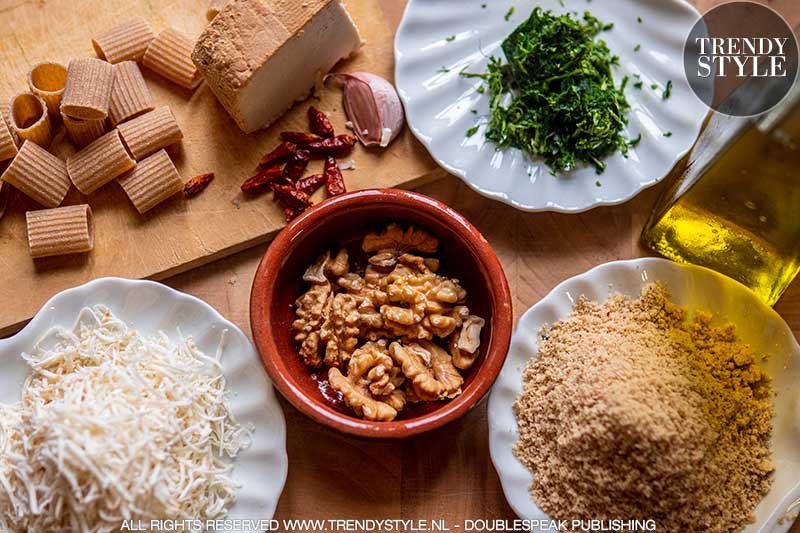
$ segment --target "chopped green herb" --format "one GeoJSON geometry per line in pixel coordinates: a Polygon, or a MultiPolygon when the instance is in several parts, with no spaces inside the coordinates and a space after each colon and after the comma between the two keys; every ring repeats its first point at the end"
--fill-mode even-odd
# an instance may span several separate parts
{"type": "Polygon", "coordinates": [[[666,100],[670,97],[672,90],[672,80],[668,80],[666,84],[665,88],[662,94],[662,99],[666,100]]]}
{"type": "Polygon", "coordinates": [[[632,147],[636,147],[640,142],[642,138],[642,136],[641,131],[637,136],[637,137],[628,141],[628,146],[632,147]]]}
{"type": "Polygon", "coordinates": [[[509,8],[509,9],[505,15],[504,17],[505,21],[509,21],[515,10],[515,9],[513,6],[509,8]]]}
{"type": "Polygon", "coordinates": [[[610,23],[603,25],[601,29],[603,31],[609,31],[613,29],[614,25],[613,23],[610,23]]]}
{"type": "Polygon", "coordinates": [[[515,147],[543,159],[553,173],[573,169],[580,161],[593,165],[599,174],[605,169],[604,157],[618,151],[626,154],[628,142],[621,133],[626,123],[625,114],[629,107],[622,88],[615,85],[611,70],[613,57],[605,41],[595,38],[607,26],[587,12],[580,20],[573,14],[556,15],[536,7],[528,19],[517,27],[501,44],[506,62],[497,57],[490,58],[486,73],[461,73],[463,77],[483,79],[488,85],[490,97],[490,119],[485,132],[486,137],[501,149],[515,147]],[[512,95],[510,103],[505,104],[507,95],[512,95]]]}
{"type": "Polygon", "coordinates": [[[484,2],[482,5],[481,3],[481,8],[485,9],[487,6],[486,2],[485,4],[484,2]]]}
{"type": "Polygon", "coordinates": [[[563,0],[559,0],[559,3],[561,7],[564,7],[565,5],[563,0]]]}
{"type": "Polygon", "coordinates": [[[639,90],[641,90],[643,86],[643,82],[641,81],[639,81],[635,83],[634,82],[633,87],[639,90]]]}
{"type": "Polygon", "coordinates": [[[670,137],[672,136],[672,132],[671,131],[667,131],[662,133],[662,135],[665,137],[670,137]]]}
{"type": "Polygon", "coordinates": [[[451,35],[445,38],[446,41],[451,42],[455,40],[456,38],[456,36],[455,35],[451,35]]]}
{"type": "Polygon", "coordinates": [[[484,94],[485,92],[485,86],[483,85],[481,85],[476,88],[476,92],[480,94],[484,94]]]}
{"type": "Polygon", "coordinates": [[[470,128],[466,131],[466,135],[467,137],[471,137],[478,131],[479,127],[477,125],[470,128]]]}
{"type": "Polygon", "coordinates": [[[657,83],[653,83],[649,86],[654,90],[657,90],[659,86],[658,85],[657,83]]]}
{"type": "Polygon", "coordinates": [[[435,72],[440,73],[449,73],[450,71],[450,69],[444,66],[442,66],[435,72]]]}
{"type": "Polygon", "coordinates": [[[629,81],[629,77],[628,76],[624,76],[621,83],[620,87],[620,91],[624,91],[629,81]]]}
{"type": "Polygon", "coordinates": [[[471,113],[477,115],[478,113],[479,112],[475,109],[473,109],[472,108],[471,113]]]}
{"type": "Polygon", "coordinates": [[[637,44],[634,48],[635,53],[636,52],[640,51],[641,47],[641,44],[637,44]]]}
{"type": "Polygon", "coordinates": [[[597,187],[601,187],[602,185],[600,181],[599,180],[595,182],[595,184],[597,187]]]}
{"type": "Polygon", "coordinates": [[[643,21],[640,15],[638,18],[637,16],[637,21],[640,25],[643,21]]]}

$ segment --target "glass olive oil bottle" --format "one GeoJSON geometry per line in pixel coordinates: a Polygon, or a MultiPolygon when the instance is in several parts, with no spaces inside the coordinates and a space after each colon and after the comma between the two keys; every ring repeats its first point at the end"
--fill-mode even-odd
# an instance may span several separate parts
{"type": "Polygon", "coordinates": [[[647,246],[672,260],[706,266],[737,280],[754,290],[768,305],[773,305],[800,270],[800,98],[796,89],[776,108],[757,119],[736,119],[719,115],[713,116],[689,159],[664,193],[643,232],[642,239],[647,246]]]}

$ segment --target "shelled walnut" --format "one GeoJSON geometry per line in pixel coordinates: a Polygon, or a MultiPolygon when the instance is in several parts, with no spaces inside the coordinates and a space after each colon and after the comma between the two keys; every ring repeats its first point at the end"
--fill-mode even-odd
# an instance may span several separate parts
{"type": "Polygon", "coordinates": [[[374,342],[370,341],[360,348],[354,351],[347,366],[347,376],[343,375],[339,369],[334,367],[329,369],[328,378],[332,388],[340,392],[349,406],[361,417],[368,420],[383,421],[393,420],[405,404],[405,394],[399,387],[405,379],[396,367],[386,348],[386,340],[374,342]]]}
{"type": "Polygon", "coordinates": [[[393,360],[398,364],[413,388],[414,398],[420,401],[432,401],[447,398],[453,398],[460,395],[463,379],[457,369],[453,366],[451,356],[442,348],[431,342],[421,341],[421,343],[413,343],[404,345],[399,342],[391,343],[390,352],[393,360]]]}
{"type": "Polygon", "coordinates": [[[295,302],[296,319],[293,324],[300,355],[306,365],[313,368],[328,367],[328,381],[357,415],[367,420],[392,421],[408,402],[436,401],[454,398],[461,394],[464,379],[460,372],[468,370],[479,356],[480,336],[486,321],[471,313],[466,305],[467,293],[458,280],[439,274],[440,259],[426,256],[437,252],[440,242],[425,230],[390,223],[384,231],[367,235],[361,243],[361,251],[366,254],[363,265],[355,265],[344,247],[334,255],[326,251],[306,270],[303,279],[311,285],[295,302]]]}

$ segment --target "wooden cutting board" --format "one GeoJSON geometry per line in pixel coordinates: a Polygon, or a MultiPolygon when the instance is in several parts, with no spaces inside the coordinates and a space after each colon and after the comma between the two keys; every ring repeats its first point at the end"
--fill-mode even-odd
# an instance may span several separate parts
{"type": "MultiPolygon", "coordinates": [[[[216,179],[200,197],[188,201],[177,195],[141,217],[114,181],[86,199],[73,188],[64,205],[89,202],[95,213],[95,250],[89,254],[32,260],[28,254],[24,212],[40,208],[17,191],[13,191],[10,209],[0,223],[0,334],[9,333],[30,318],[47,299],[59,291],[102,276],[161,279],[267,240],[284,226],[283,212],[267,196],[243,198],[238,186],[254,172],[257,159],[277,143],[279,130],[307,129],[306,109],[310,103],[331,114],[336,131],[345,132],[340,90],[333,86],[325,88],[316,100],[299,104],[271,129],[247,136],[240,131],[204,84],[192,94],[142,69],[157,105],[170,105],[185,135],[183,143],[168,150],[184,180],[202,172],[216,172],[216,179]]],[[[90,37],[136,14],[145,17],[157,32],[170,26],[196,38],[206,25],[206,0],[177,0],[166,2],[143,0],[0,0],[0,101],[26,90],[26,74],[32,65],[49,59],[66,63],[73,57],[94,56],[90,37]]],[[[352,157],[357,167],[343,172],[349,190],[373,187],[411,187],[442,173],[407,129],[386,150],[367,150],[359,145],[352,157]]],[[[367,71],[393,79],[393,35],[376,0],[348,0],[348,8],[367,43],[355,57],[339,64],[336,70],[367,71]]],[[[65,158],[73,149],[64,141],[51,150],[65,158]]],[[[308,172],[319,170],[317,161],[308,172]]],[[[313,199],[323,199],[321,190],[313,199]]]]}

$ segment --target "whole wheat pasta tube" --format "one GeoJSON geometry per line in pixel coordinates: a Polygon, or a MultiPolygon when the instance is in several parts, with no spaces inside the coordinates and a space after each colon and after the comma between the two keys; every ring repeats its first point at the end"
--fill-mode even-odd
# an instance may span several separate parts
{"type": "Polygon", "coordinates": [[[180,141],[183,135],[169,107],[161,107],[118,126],[123,142],[135,159],[138,161],[161,149],[180,141]]]}
{"type": "Polygon", "coordinates": [[[155,37],[153,30],[143,17],[135,17],[118,25],[93,39],[92,43],[95,51],[100,59],[103,59],[113,64],[128,60],[137,61],[141,60],[147,48],[155,37]]]}
{"type": "Polygon", "coordinates": [[[122,142],[118,130],[113,130],[97,139],[81,150],[67,159],[67,171],[72,182],[81,193],[90,194],[99,188],[135,166],[135,162],[129,155],[122,142]]]}
{"type": "Polygon", "coordinates": [[[173,82],[183,87],[190,89],[196,88],[203,79],[191,59],[194,43],[189,37],[172,29],[168,29],[161,32],[150,44],[144,56],[143,61],[144,66],[173,82]]]}
{"type": "Polygon", "coordinates": [[[0,114],[10,125],[11,121],[11,105],[10,101],[2,101],[0,104],[0,114]]]}
{"type": "Polygon", "coordinates": [[[56,207],[62,203],[70,187],[70,182],[64,162],[35,143],[26,140],[17,155],[2,175],[2,180],[13,186],[37,202],[46,207],[56,207]]]}
{"type": "Polygon", "coordinates": [[[18,154],[17,146],[14,138],[6,122],[6,119],[0,113],[0,162],[2,162],[12,158],[18,154]]]}
{"type": "Polygon", "coordinates": [[[115,73],[109,111],[109,121],[113,126],[154,109],[153,99],[137,64],[132,61],[124,61],[114,65],[115,73]]]}
{"type": "Polygon", "coordinates": [[[166,151],[162,149],[138,163],[135,168],[118,179],[118,181],[139,213],[144,213],[170,197],[183,190],[183,182],[175,167],[166,151]]]}
{"type": "Polygon", "coordinates": [[[13,98],[11,102],[11,129],[21,141],[29,140],[45,148],[49,147],[52,140],[52,128],[46,104],[43,99],[31,93],[22,93],[13,98]]]}
{"type": "Polygon", "coordinates": [[[105,119],[108,115],[114,76],[114,68],[110,63],[94,58],[80,58],[71,61],[68,68],[66,84],[60,108],[61,112],[73,118],[79,118],[89,120],[105,119]]]}
{"type": "Polygon", "coordinates": [[[26,212],[28,240],[31,257],[36,258],[86,252],[92,250],[94,243],[93,218],[90,206],[86,204],[81,205],[26,212]]]}
{"type": "Polygon", "coordinates": [[[67,70],[63,65],[53,62],[44,62],[36,65],[31,68],[28,74],[28,85],[31,92],[44,100],[47,106],[50,115],[58,115],[61,101],[66,84],[67,70]]]}
{"type": "Polygon", "coordinates": [[[22,144],[20,140],[14,131],[12,126],[11,105],[11,101],[2,101],[0,104],[0,115],[4,118],[14,140],[17,147],[18,147],[22,144]]]}
{"type": "Polygon", "coordinates": [[[106,132],[106,120],[87,120],[72,118],[62,113],[62,119],[68,136],[72,143],[79,149],[86,146],[101,136],[106,132]]]}

